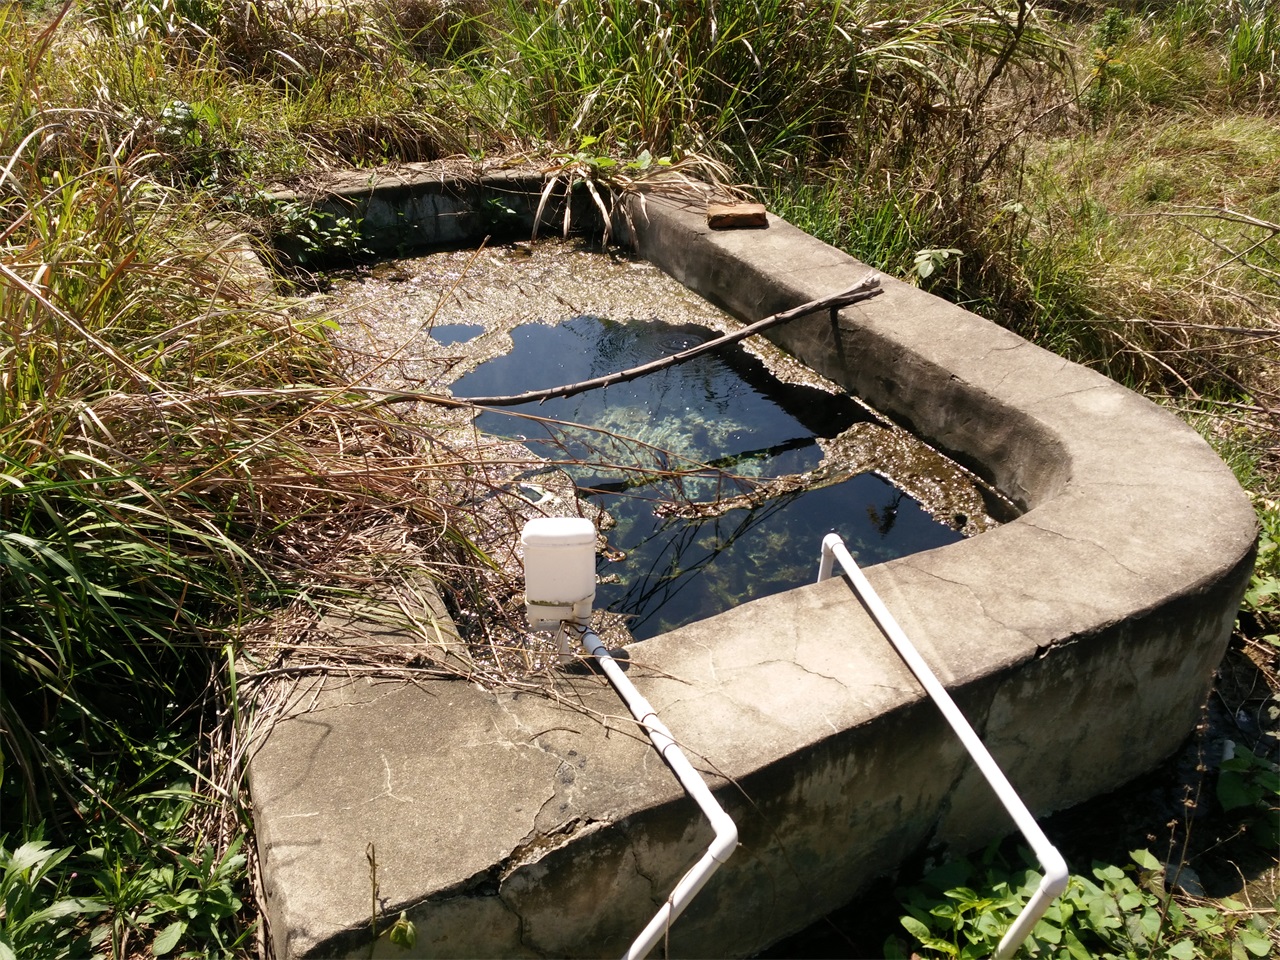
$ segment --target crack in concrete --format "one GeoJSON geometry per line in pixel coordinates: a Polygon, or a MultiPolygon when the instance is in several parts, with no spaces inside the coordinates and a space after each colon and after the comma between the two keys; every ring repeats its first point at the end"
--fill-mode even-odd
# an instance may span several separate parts
{"type": "MultiPolygon", "coordinates": [[[[1007,630],[1016,631],[1005,622],[990,612],[983,598],[970,583],[949,578],[933,570],[908,562],[908,568],[914,572],[921,574],[930,578],[959,588],[967,592],[980,609],[984,618],[1007,630]]],[[[1019,594],[1029,598],[1028,594],[1019,594]]]]}
{"type": "Polygon", "coordinates": [[[833,682],[847,689],[848,685],[840,678],[826,674],[811,668],[798,660],[794,664],[809,675],[833,682]]]}
{"type": "Polygon", "coordinates": [[[712,684],[718,688],[721,683],[716,663],[715,648],[713,645],[701,642],[697,645],[707,653],[708,667],[712,684]]]}
{"type": "MultiPolygon", "coordinates": [[[[359,802],[336,808],[338,813],[346,813],[356,809],[376,802],[383,799],[389,799],[402,803],[416,803],[418,798],[398,795],[393,791],[392,776],[389,762],[385,754],[380,754],[384,770],[384,787],[382,792],[359,802]]],[[[317,816],[318,814],[301,814],[293,816],[302,817],[317,816]]]]}
{"type": "MultiPolygon", "coordinates": [[[[1075,643],[1075,639],[1069,638],[1065,640],[1051,640],[1047,642],[1033,641],[1027,633],[992,614],[983,599],[972,586],[967,583],[945,577],[935,572],[911,564],[910,569],[932,578],[961,588],[967,591],[979,607],[984,617],[1000,627],[1030,642],[1034,642],[1036,648],[1033,658],[1042,660],[1051,650],[1075,643]]],[[[1021,589],[1016,595],[1020,599],[1036,603],[1044,602],[1044,598],[1021,589]]]]}
{"type": "Polygon", "coordinates": [[[1042,525],[1027,517],[1023,517],[1027,525],[1038,531],[1041,531],[1070,543],[1078,543],[1095,548],[1115,564],[1141,581],[1149,580],[1148,574],[1135,570],[1116,557],[1107,547],[1095,540],[1083,537],[1074,537],[1057,530],[1042,525]]]}
{"type": "Polygon", "coordinates": [[[531,829],[522,841],[517,845],[517,849],[522,845],[531,842],[539,833],[537,825],[541,820],[544,813],[548,807],[556,802],[559,798],[559,791],[553,786],[550,795],[540,804],[538,809],[532,818],[532,824],[531,829]]]}
{"type": "Polygon", "coordinates": [[[514,917],[517,923],[517,942],[520,947],[533,953],[539,957],[544,958],[549,955],[537,946],[528,940],[529,933],[528,926],[525,919],[519,910],[505,899],[500,885],[493,897],[501,906],[505,910],[514,917]]]}
{"type": "Polygon", "coordinates": [[[648,884],[649,891],[648,896],[654,907],[659,907],[666,901],[667,897],[659,897],[657,892],[656,881],[642,869],[633,844],[626,849],[632,864],[632,868],[637,876],[648,884]]]}
{"type": "Polygon", "coordinates": [[[384,769],[384,788],[383,792],[363,802],[366,804],[374,802],[379,799],[388,798],[404,803],[415,803],[417,798],[397,796],[393,791],[391,770],[388,760],[384,752],[381,756],[384,769]]]}
{"type": "Polygon", "coordinates": [[[514,872],[524,866],[540,861],[544,856],[569,844],[586,832],[593,832],[596,825],[603,822],[590,817],[574,817],[548,832],[535,829],[493,868],[497,873],[499,883],[505,882],[514,872]]]}
{"type": "Polygon", "coordinates": [[[496,721],[492,721],[498,735],[505,741],[503,745],[518,749],[522,747],[529,747],[537,736],[529,735],[532,731],[521,718],[502,697],[495,697],[493,703],[502,713],[505,718],[514,726],[514,735],[505,734],[496,721]],[[518,742],[512,737],[516,735],[526,735],[523,742],[518,742]]]}
{"type": "Polygon", "coordinates": [[[1090,393],[1101,392],[1105,393],[1115,391],[1116,385],[1112,383],[1105,383],[1103,384],[1096,384],[1046,396],[1043,400],[1037,402],[1037,405],[1048,402],[1056,402],[1074,396],[1090,393]]]}

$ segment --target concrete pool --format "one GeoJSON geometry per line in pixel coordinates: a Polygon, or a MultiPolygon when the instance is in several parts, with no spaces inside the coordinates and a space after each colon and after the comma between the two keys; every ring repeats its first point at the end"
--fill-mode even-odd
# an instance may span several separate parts
{"type": "MultiPolygon", "coordinates": [[[[477,410],[459,433],[462,443],[473,429],[520,441],[537,463],[512,478],[541,514],[593,516],[599,529],[599,607],[618,616],[633,638],[650,637],[752,599],[813,581],[813,545],[830,531],[846,537],[864,566],[956,541],[996,525],[988,510],[1013,514],[994,490],[759,336],[608,387],[477,410]],[[556,471],[576,485],[578,501],[551,496],[544,481],[556,471]]],[[[324,307],[340,324],[334,339],[352,355],[350,375],[394,390],[445,391],[459,398],[505,395],[581,382],[704,345],[743,326],[648,263],[580,241],[542,240],[538,244],[437,251],[330,274],[324,307]]]]}
{"type": "MultiPolygon", "coordinates": [[[[1251,570],[1255,517],[1231,473],[1191,429],[1134,393],[913,287],[887,279],[882,297],[795,321],[769,334],[783,349],[962,463],[1017,505],[1022,515],[977,537],[873,566],[868,577],[943,680],[1032,809],[1047,814],[1117,786],[1172,753],[1191,730],[1251,570]]],[[[368,844],[377,842],[382,910],[414,920],[423,956],[590,956],[621,952],[710,837],[710,830],[597,676],[571,673],[549,697],[446,680],[392,688],[356,680],[299,683],[297,716],[278,724],[250,769],[273,941],[281,957],[369,955],[368,844]]],[[[657,708],[739,825],[741,847],[669,932],[672,955],[748,955],[825,915],[917,851],[971,850],[1012,828],[929,702],[841,579],[765,597],[629,646],[631,678],[657,708]]],[[[650,195],[615,226],[628,247],[733,316],[749,321],[848,287],[867,268],[774,217],[765,230],[711,231],[701,197],[650,195]]],[[[483,237],[486,196],[532,215],[541,181],[508,173],[451,180],[425,168],[331,183],[316,202],[356,214],[391,247],[413,236],[460,242],[483,237]]]]}

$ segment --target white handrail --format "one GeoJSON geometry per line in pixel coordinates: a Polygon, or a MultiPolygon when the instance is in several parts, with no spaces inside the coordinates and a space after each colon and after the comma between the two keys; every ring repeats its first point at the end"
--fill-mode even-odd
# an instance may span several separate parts
{"type": "Polygon", "coordinates": [[[726,861],[738,844],[737,826],[715,799],[706,783],[689,762],[668,729],[657,716],[651,704],[639,693],[597,635],[587,627],[567,621],[566,626],[578,631],[588,654],[596,660],[637,721],[646,731],[658,752],[668,764],[686,791],[697,803],[710,822],[715,835],[705,854],[685,873],[662,906],[623,956],[623,960],[643,960],[720,864],[726,861]]]}
{"type": "Polygon", "coordinates": [[[837,534],[831,533],[823,539],[818,581],[822,582],[832,575],[834,561],[838,560],[859,598],[947,720],[1031,847],[1045,872],[1038,888],[1004,936],[993,955],[993,960],[1009,960],[1067,884],[1069,873],[1065,860],[1050,842],[962,713],[881,600],[837,534]]]}

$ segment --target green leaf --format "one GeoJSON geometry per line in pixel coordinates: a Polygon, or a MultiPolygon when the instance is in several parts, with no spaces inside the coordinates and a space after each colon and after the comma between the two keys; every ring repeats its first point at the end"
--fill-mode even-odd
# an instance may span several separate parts
{"type": "Polygon", "coordinates": [[[1256,600],[1263,597],[1280,595],[1280,579],[1269,578],[1259,583],[1256,588],[1250,590],[1246,595],[1251,601],[1256,603],[1256,600]]]}
{"type": "Polygon", "coordinates": [[[1103,880],[1118,881],[1125,879],[1125,875],[1123,869],[1115,865],[1104,865],[1095,868],[1093,872],[1098,878],[1103,880]]]}
{"type": "Polygon", "coordinates": [[[1187,907],[1185,912],[1196,924],[1197,926],[1202,928],[1216,924],[1220,919],[1220,913],[1215,909],[1207,907],[1193,907],[1187,907]]]}
{"type": "Polygon", "coordinates": [[[1036,931],[1036,936],[1047,943],[1057,945],[1062,942],[1063,932],[1060,928],[1050,926],[1041,930],[1038,924],[1036,931]]]}
{"type": "Polygon", "coordinates": [[[98,901],[82,898],[68,898],[56,902],[48,907],[44,908],[29,915],[26,919],[26,923],[32,924],[45,922],[79,914],[89,914],[101,912],[107,909],[106,905],[98,901]]]}
{"type": "Polygon", "coordinates": [[[972,926],[984,936],[998,940],[1009,924],[1006,918],[999,915],[995,910],[980,913],[972,926]]]}
{"type": "Polygon", "coordinates": [[[402,911],[399,917],[390,930],[389,938],[392,944],[407,950],[412,949],[416,944],[417,934],[415,925],[407,919],[406,913],[402,911]]]}
{"type": "Polygon", "coordinates": [[[1193,960],[1196,956],[1196,950],[1194,945],[1190,939],[1184,939],[1178,941],[1169,947],[1167,951],[1167,955],[1174,960],[1193,960]]]}
{"type": "Polygon", "coordinates": [[[1144,849],[1130,851],[1130,855],[1137,866],[1144,869],[1153,870],[1163,870],[1164,864],[1149,851],[1144,849]]]}
{"type": "Polygon", "coordinates": [[[1161,926],[1161,918],[1158,911],[1150,910],[1138,914],[1137,925],[1145,939],[1146,944],[1156,942],[1161,926]]]}
{"type": "Polygon", "coordinates": [[[1143,899],[1135,893],[1131,892],[1120,897],[1119,902],[1121,909],[1128,911],[1134,910],[1143,905],[1143,899]]]}
{"type": "Polygon", "coordinates": [[[178,920],[170,924],[157,934],[152,945],[152,952],[154,956],[161,956],[170,952],[178,943],[185,932],[187,925],[185,921],[178,920]]]}
{"type": "Polygon", "coordinates": [[[1253,805],[1257,798],[1257,792],[1247,780],[1239,774],[1231,771],[1224,770],[1219,775],[1216,792],[1219,801],[1224,811],[1228,812],[1253,805]]]}
{"type": "Polygon", "coordinates": [[[901,925],[914,937],[919,941],[923,942],[931,936],[929,928],[923,923],[911,916],[905,916],[900,918],[901,925]]]}
{"type": "Polygon", "coordinates": [[[1068,953],[1075,960],[1093,960],[1093,954],[1081,942],[1072,931],[1068,929],[1064,933],[1064,937],[1068,953]]]}
{"type": "Polygon", "coordinates": [[[1252,955],[1264,958],[1270,954],[1271,946],[1269,937],[1247,926],[1238,930],[1237,935],[1238,939],[1252,955]]]}
{"type": "Polygon", "coordinates": [[[947,956],[956,956],[958,953],[958,948],[950,942],[939,938],[931,937],[922,940],[922,946],[928,949],[934,950],[947,956]]]}
{"type": "Polygon", "coordinates": [[[24,871],[31,867],[41,863],[53,855],[54,851],[45,852],[45,848],[49,846],[49,841],[43,840],[38,840],[25,843],[15,851],[6,867],[20,871],[24,871]]]}

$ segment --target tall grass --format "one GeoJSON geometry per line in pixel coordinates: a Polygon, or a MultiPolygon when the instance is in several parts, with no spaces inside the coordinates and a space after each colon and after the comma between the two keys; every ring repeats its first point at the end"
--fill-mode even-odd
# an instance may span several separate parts
{"type": "MultiPolygon", "coordinates": [[[[236,421],[208,401],[211,392],[266,381],[294,382],[314,372],[322,346],[283,318],[252,312],[232,263],[196,227],[201,210],[146,176],[148,158],[75,142],[58,116],[38,101],[41,55],[52,39],[34,36],[20,89],[27,91],[0,129],[5,174],[0,203],[0,465],[0,542],[5,613],[1,654],[6,680],[0,711],[10,757],[25,775],[25,800],[39,804],[42,780],[58,776],[35,733],[69,711],[75,723],[131,733],[131,718],[154,725],[158,718],[147,709],[179,695],[183,664],[208,652],[201,641],[252,592],[246,582],[265,582],[217,495],[207,489],[176,492],[171,481],[234,448],[236,421]]],[[[194,665],[198,684],[206,681],[207,666],[194,665]]]]}
{"type": "Polygon", "coordinates": [[[798,4],[776,0],[607,0],[511,2],[502,10],[497,29],[509,53],[492,79],[507,90],[510,123],[541,138],[562,142],[590,136],[620,151],[709,153],[754,177],[841,157],[862,167],[889,167],[936,141],[965,139],[967,117],[980,110],[1004,73],[1053,52],[1031,6],[1020,3],[982,8],[957,2],[907,2],[891,6],[858,0],[798,4]]]}
{"type": "Polygon", "coordinates": [[[846,251],[877,269],[896,276],[908,276],[912,273],[916,256],[935,233],[934,208],[930,198],[918,194],[850,188],[847,180],[833,172],[826,180],[800,183],[775,182],[767,186],[766,195],[770,209],[813,236],[846,251]]]}
{"type": "Polygon", "coordinates": [[[775,211],[884,270],[910,277],[923,250],[962,251],[922,283],[1181,407],[1211,436],[1250,433],[1240,470],[1273,477],[1279,204],[1274,195],[1277,37],[1275,5],[1255,0],[1118,3],[1104,32],[1094,4],[1082,24],[1063,26],[1030,0],[976,5],[950,0],[529,0],[284,1],[94,0],[61,13],[8,3],[0,13],[0,432],[0,883],[5,891],[0,943],[32,956],[247,950],[245,814],[237,809],[231,662],[262,614],[295,598],[321,606],[344,578],[391,566],[358,553],[388,549],[368,526],[395,521],[451,564],[460,537],[431,496],[450,481],[428,454],[430,436],[355,403],[322,334],[239,266],[237,227],[253,229],[272,179],[332,166],[512,152],[573,157],[590,141],[593,154],[708,157],[760,189],[775,211]],[[1064,52],[1075,42],[1074,83],[1064,52]]]}
{"type": "MultiPolygon", "coordinates": [[[[351,533],[392,516],[411,516],[435,538],[444,526],[429,491],[433,468],[420,443],[389,418],[350,403],[320,322],[300,320],[268,291],[239,254],[249,240],[219,221],[208,195],[172,187],[198,155],[176,150],[196,128],[148,111],[183,92],[164,71],[149,71],[171,51],[164,46],[125,45],[78,32],[62,21],[34,27],[11,5],[0,9],[0,28],[8,39],[0,59],[6,106],[0,114],[0,674],[0,881],[5,885],[0,945],[21,956],[133,955],[142,944],[158,955],[183,947],[239,953],[252,946],[252,926],[244,915],[247,817],[242,807],[232,668],[245,626],[305,592],[319,603],[340,584],[351,533]],[[91,51],[104,57],[80,75],[66,63],[91,51]]],[[[209,81],[207,65],[178,75],[209,81]]]]}

